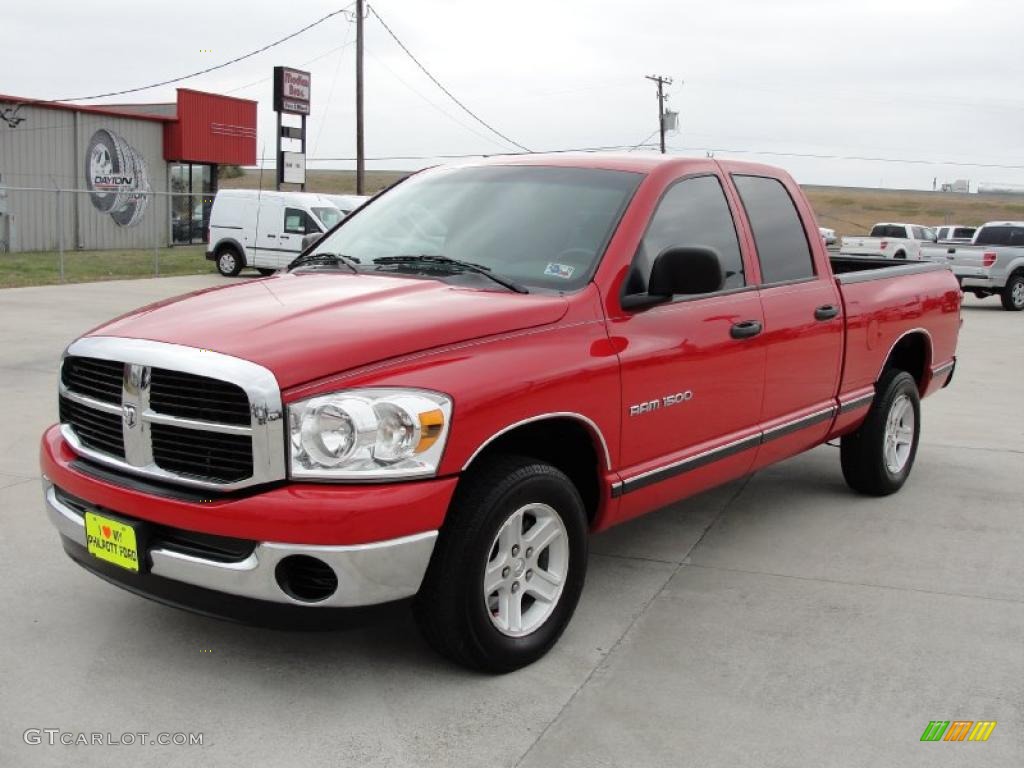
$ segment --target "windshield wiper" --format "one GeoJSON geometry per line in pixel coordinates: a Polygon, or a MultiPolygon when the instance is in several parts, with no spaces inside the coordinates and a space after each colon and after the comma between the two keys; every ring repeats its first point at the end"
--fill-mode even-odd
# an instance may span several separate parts
{"type": "Polygon", "coordinates": [[[353,257],[340,254],[318,252],[305,254],[299,256],[290,263],[286,269],[290,270],[301,266],[320,265],[332,266],[341,265],[347,266],[354,273],[358,273],[358,269],[355,265],[359,263],[359,260],[353,257]]]}
{"type": "Polygon", "coordinates": [[[400,264],[413,265],[418,264],[443,266],[453,269],[459,269],[486,277],[508,289],[521,294],[529,294],[529,289],[523,285],[507,277],[495,273],[488,267],[475,263],[453,259],[440,255],[427,255],[401,255],[374,259],[372,263],[380,265],[400,264]]]}

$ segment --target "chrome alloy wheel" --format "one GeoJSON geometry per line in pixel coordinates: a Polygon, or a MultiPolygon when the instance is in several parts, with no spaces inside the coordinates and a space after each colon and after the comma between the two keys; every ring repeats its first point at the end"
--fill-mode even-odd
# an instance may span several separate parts
{"type": "Polygon", "coordinates": [[[509,637],[523,637],[538,629],[550,616],[557,605],[565,584],[569,563],[569,539],[567,530],[560,516],[548,504],[530,503],[516,510],[502,525],[491,546],[484,576],[483,595],[491,622],[498,631],[509,637]]]}
{"type": "Polygon", "coordinates": [[[909,397],[904,394],[896,398],[891,405],[887,418],[884,436],[884,456],[887,469],[891,474],[898,475],[904,469],[911,455],[914,441],[915,427],[915,415],[913,405],[909,397]]]}
{"type": "Polygon", "coordinates": [[[1013,287],[1011,294],[1012,303],[1016,308],[1024,307],[1024,281],[1017,281],[1013,287]]]}

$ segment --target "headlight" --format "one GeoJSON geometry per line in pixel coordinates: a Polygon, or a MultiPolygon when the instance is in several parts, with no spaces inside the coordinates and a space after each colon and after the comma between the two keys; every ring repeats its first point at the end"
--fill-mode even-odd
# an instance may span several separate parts
{"type": "Polygon", "coordinates": [[[425,390],[397,388],[369,388],[348,390],[307,399],[288,405],[290,436],[290,473],[292,478],[359,481],[373,481],[430,476],[437,472],[447,436],[451,414],[451,399],[443,394],[425,390]]]}

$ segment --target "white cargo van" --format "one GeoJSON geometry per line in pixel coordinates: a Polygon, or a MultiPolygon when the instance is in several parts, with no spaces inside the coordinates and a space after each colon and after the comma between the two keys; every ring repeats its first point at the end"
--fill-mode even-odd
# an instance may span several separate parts
{"type": "Polygon", "coordinates": [[[236,276],[243,267],[254,267],[264,275],[288,265],[300,252],[303,237],[308,234],[326,232],[342,219],[344,214],[328,199],[315,193],[285,192],[229,189],[217,191],[210,215],[208,259],[215,261],[218,271],[225,276],[236,276]]]}

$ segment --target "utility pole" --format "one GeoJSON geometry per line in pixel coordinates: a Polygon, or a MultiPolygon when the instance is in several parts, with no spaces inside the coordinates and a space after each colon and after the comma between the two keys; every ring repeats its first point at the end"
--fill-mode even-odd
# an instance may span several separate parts
{"type": "Polygon", "coordinates": [[[356,194],[364,195],[365,177],[364,137],[363,122],[364,118],[363,93],[363,36],[364,0],[356,0],[356,157],[356,194]]]}
{"type": "Polygon", "coordinates": [[[655,75],[653,76],[646,76],[646,79],[653,81],[657,84],[658,107],[658,122],[660,137],[660,152],[664,155],[666,151],[665,140],[665,118],[664,102],[666,98],[664,94],[664,86],[672,84],[673,80],[667,77],[655,75]]]}

